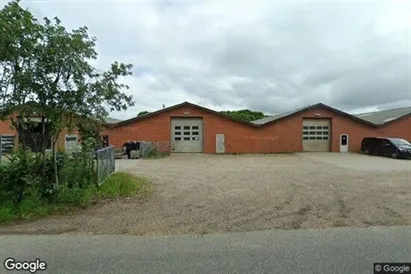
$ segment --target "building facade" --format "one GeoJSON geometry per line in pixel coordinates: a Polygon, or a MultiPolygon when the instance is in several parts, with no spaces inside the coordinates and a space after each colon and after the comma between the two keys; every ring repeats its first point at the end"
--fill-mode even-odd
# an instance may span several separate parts
{"type": "Polygon", "coordinates": [[[235,120],[218,112],[191,103],[186,102],[167,108],[142,116],[123,121],[110,126],[105,130],[104,134],[109,136],[109,143],[119,148],[128,140],[157,142],[165,152],[221,153],[271,153],[311,151],[352,152],[358,152],[361,146],[361,142],[364,137],[380,136],[389,137],[398,137],[411,141],[411,111],[381,124],[340,111],[323,104],[318,104],[287,113],[265,118],[251,123],[235,120]]]}

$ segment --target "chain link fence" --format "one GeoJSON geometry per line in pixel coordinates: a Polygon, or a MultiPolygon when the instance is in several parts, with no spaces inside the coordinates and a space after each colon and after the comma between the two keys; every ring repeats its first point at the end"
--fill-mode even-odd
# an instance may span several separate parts
{"type": "Polygon", "coordinates": [[[109,147],[103,148],[92,152],[95,164],[96,171],[97,175],[97,181],[99,186],[103,184],[105,181],[111,174],[115,172],[115,152],[114,147],[109,147]]]}
{"type": "Polygon", "coordinates": [[[163,142],[151,142],[143,141],[141,142],[140,143],[140,149],[141,157],[144,158],[155,157],[159,157],[170,154],[170,142],[165,141],[163,142]]]}

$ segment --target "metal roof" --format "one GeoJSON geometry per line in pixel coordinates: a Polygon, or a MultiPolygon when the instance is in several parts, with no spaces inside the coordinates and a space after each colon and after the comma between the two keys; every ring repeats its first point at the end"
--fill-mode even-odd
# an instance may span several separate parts
{"type": "Polygon", "coordinates": [[[105,117],[105,123],[110,124],[115,124],[122,121],[123,120],[121,120],[114,118],[107,117],[106,119],[105,117]]]}
{"type": "Polygon", "coordinates": [[[312,106],[313,105],[309,105],[295,110],[277,114],[263,118],[253,121],[251,122],[254,124],[258,125],[262,125],[279,119],[293,114],[305,109],[306,109],[312,106]]]}
{"type": "MultiPolygon", "coordinates": [[[[406,115],[411,114],[411,107],[402,108],[387,110],[379,111],[364,113],[350,115],[358,119],[375,125],[381,125],[397,119],[401,117],[406,115]]],[[[293,114],[312,107],[317,105],[310,105],[308,106],[291,111],[277,114],[260,119],[251,122],[257,125],[263,125],[293,114]]]]}
{"type": "Polygon", "coordinates": [[[381,125],[397,119],[401,117],[406,115],[411,114],[411,107],[403,107],[405,108],[401,108],[386,110],[371,112],[356,114],[354,114],[354,116],[377,125],[381,125]]]}

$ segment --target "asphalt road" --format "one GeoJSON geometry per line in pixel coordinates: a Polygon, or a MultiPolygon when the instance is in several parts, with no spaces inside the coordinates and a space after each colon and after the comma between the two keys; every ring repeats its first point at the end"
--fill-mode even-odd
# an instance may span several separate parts
{"type": "MultiPolygon", "coordinates": [[[[63,235],[47,236],[0,236],[0,258],[2,265],[6,258],[12,257],[19,261],[39,259],[47,263],[47,270],[36,273],[197,273],[335,273],[373,273],[373,262],[411,262],[411,227],[385,227],[383,228],[341,228],[317,230],[252,232],[219,234],[202,236],[120,236],[63,235]]],[[[0,273],[15,273],[5,271],[3,264],[0,268],[0,273]]]]}

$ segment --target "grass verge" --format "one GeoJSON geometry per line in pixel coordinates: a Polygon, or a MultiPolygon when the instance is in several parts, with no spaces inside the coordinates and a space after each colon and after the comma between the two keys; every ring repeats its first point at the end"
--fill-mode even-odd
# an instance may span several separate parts
{"type": "Polygon", "coordinates": [[[104,184],[98,188],[94,185],[84,189],[77,188],[71,189],[61,187],[57,193],[55,201],[50,203],[34,198],[27,198],[23,200],[17,205],[9,200],[4,199],[0,199],[0,225],[18,220],[28,220],[57,213],[66,213],[81,208],[85,208],[94,203],[98,203],[101,199],[115,199],[123,197],[128,197],[136,195],[145,196],[151,194],[151,183],[145,178],[122,172],[117,172],[110,176],[104,184]]]}
{"type": "Polygon", "coordinates": [[[151,190],[149,181],[146,178],[133,175],[128,173],[122,172],[117,172],[108,178],[106,182],[97,190],[97,194],[98,198],[110,198],[127,197],[132,195],[138,193],[142,195],[150,193],[150,189],[151,190]]]}

